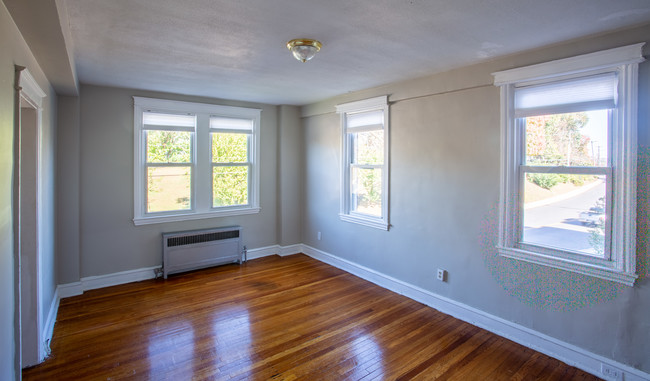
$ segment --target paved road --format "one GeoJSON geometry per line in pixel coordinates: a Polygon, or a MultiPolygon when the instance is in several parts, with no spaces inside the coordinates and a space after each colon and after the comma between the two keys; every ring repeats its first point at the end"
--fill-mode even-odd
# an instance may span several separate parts
{"type": "Polygon", "coordinates": [[[524,210],[524,242],[556,247],[588,254],[595,255],[596,251],[589,243],[589,231],[593,229],[582,225],[579,221],[579,214],[584,211],[588,211],[591,207],[595,206],[599,198],[605,196],[606,184],[602,183],[585,192],[570,198],[546,205],[524,210]]]}

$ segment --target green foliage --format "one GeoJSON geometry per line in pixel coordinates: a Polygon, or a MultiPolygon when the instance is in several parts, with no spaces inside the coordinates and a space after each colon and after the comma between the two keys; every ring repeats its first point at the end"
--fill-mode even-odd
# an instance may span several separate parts
{"type": "Polygon", "coordinates": [[[552,174],[536,173],[528,173],[527,176],[528,180],[541,187],[549,190],[559,183],[563,182],[562,175],[551,173],[552,174]]]}
{"type": "Polygon", "coordinates": [[[567,175],[569,183],[570,182],[576,186],[582,186],[587,182],[593,181],[593,180],[597,179],[597,177],[592,175],[567,175]]]}
{"type": "Polygon", "coordinates": [[[151,130],[146,130],[146,161],[149,163],[187,163],[191,162],[191,132],[177,131],[151,130]]]}
{"type": "Polygon", "coordinates": [[[362,185],[367,191],[366,198],[370,204],[378,203],[381,199],[381,175],[378,170],[370,170],[366,172],[366,173],[362,181],[362,185]]]}
{"type": "Polygon", "coordinates": [[[213,207],[217,207],[248,204],[248,166],[217,166],[213,168],[213,207]]]}
{"type": "Polygon", "coordinates": [[[243,163],[248,161],[248,144],[249,134],[233,133],[212,133],[212,163],[243,163]]]}
{"type": "Polygon", "coordinates": [[[588,230],[589,234],[588,241],[590,245],[595,251],[597,255],[602,256],[604,255],[605,243],[605,210],[606,202],[605,197],[600,197],[597,201],[595,205],[591,209],[591,210],[602,214],[603,218],[598,220],[598,221],[593,228],[588,230]]]}
{"type": "Polygon", "coordinates": [[[605,239],[604,232],[604,223],[599,223],[595,229],[589,229],[589,234],[588,241],[590,245],[595,251],[598,256],[604,256],[604,243],[605,239]]]}
{"type": "Polygon", "coordinates": [[[360,169],[356,168],[353,173],[353,191],[357,198],[356,201],[355,210],[358,212],[374,215],[381,215],[381,191],[382,193],[381,172],[379,169],[360,169]]]}
{"type": "Polygon", "coordinates": [[[555,186],[562,183],[570,183],[576,186],[583,186],[586,182],[595,180],[598,177],[591,175],[560,174],[552,173],[527,173],[527,180],[545,189],[551,190],[555,186]]]}

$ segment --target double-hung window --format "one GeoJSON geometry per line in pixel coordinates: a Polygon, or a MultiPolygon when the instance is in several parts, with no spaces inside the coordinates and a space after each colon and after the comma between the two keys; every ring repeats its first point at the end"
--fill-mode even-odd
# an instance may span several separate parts
{"type": "Polygon", "coordinates": [[[260,110],[256,109],[134,97],[134,221],[135,225],[255,213],[259,212],[259,136],[260,110]]]}
{"type": "Polygon", "coordinates": [[[637,79],[638,63],[643,61],[641,53],[643,43],[562,60],[494,73],[496,85],[501,86],[502,146],[502,176],[498,250],[505,256],[632,285],[635,279],[635,228],[637,79]]]}
{"type": "Polygon", "coordinates": [[[388,230],[388,171],[389,133],[387,96],[374,98],[336,106],[337,112],[341,114],[342,134],[341,203],[340,216],[342,220],[381,229],[388,230]]]}

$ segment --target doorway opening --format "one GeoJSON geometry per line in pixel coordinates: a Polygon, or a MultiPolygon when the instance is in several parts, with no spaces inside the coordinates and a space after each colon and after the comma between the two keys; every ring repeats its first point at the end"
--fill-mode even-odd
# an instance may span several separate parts
{"type": "Polygon", "coordinates": [[[42,208],[40,163],[41,153],[41,124],[42,100],[45,95],[26,68],[16,67],[16,104],[16,117],[14,155],[14,234],[16,277],[15,287],[16,299],[16,362],[19,369],[40,363],[46,357],[46,346],[42,339],[43,331],[41,251],[42,208]]]}

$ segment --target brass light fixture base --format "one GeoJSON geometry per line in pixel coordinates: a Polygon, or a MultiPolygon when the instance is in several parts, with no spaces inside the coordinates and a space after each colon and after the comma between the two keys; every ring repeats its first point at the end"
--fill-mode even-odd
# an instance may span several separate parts
{"type": "Polygon", "coordinates": [[[295,58],[303,62],[310,60],[322,47],[322,43],[316,40],[310,39],[293,39],[287,43],[287,48],[292,51],[295,58]]]}

